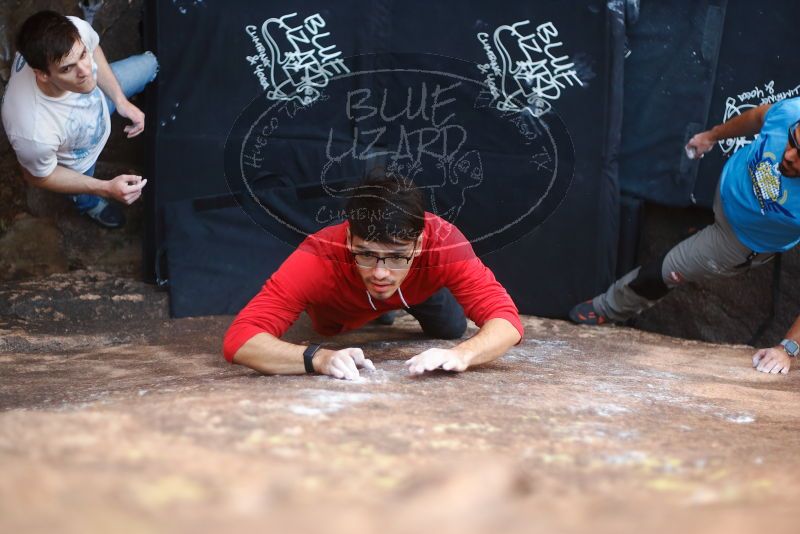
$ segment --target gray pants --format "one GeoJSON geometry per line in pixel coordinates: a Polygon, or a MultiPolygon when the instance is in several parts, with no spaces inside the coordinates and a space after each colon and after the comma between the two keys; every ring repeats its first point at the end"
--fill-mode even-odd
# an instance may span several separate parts
{"type": "MultiPolygon", "coordinates": [[[[660,271],[661,279],[667,288],[671,289],[686,282],[697,282],[722,277],[727,277],[742,273],[750,268],[764,264],[774,257],[773,253],[756,254],[739,241],[724,214],[720,200],[719,190],[717,190],[713,207],[715,218],[714,223],[679,243],[669,251],[662,262],[660,271]]],[[[613,321],[624,321],[655,304],[659,298],[653,299],[636,292],[629,286],[636,282],[643,268],[637,267],[610,286],[606,292],[595,297],[593,303],[596,312],[613,321]]]]}

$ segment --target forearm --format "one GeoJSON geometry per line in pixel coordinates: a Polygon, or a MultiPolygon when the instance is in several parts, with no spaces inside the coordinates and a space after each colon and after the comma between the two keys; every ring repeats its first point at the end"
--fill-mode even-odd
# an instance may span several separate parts
{"type": "Polygon", "coordinates": [[[481,328],[475,336],[454,347],[470,367],[492,361],[500,357],[509,349],[520,341],[521,337],[519,331],[507,320],[500,318],[494,318],[487,321],[481,328]]]}
{"type": "Polygon", "coordinates": [[[108,182],[84,175],[61,166],[57,166],[49,176],[43,177],[37,177],[30,174],[26,169],[22,169],[24,177],[28,183],[34,186],[58,193],[73,194],[91,194],[105,197],[109,196],[108,186],[108,182]]]}
{"type": "Polygon", "coordinates": [[[724,123],[715,126],[709,131],[716,141],[736,137],[749,137],[758,133],[761,129],[763,125],[765,116],[771,105],[772,104],[766,104],[750,109],[743,113],[732,118],[724,123]]]}
{"type": "Polygon", "coordinates": [[[785,339],[789,339],[800,343],[800,314],[794,322],[784,337],[785,339]]]}
{"type": "MultiPolygon", "coordinates": [[[[305,373],[303,353],[307,347],[306,345],[298,345],[284,341],[268,333],[261,333],[255,335],[242,345],[232,358],[233,363],[243,365],[265,374],[288,375],[305,373]]],[[[314,363],[318,363],[318,357],[329,351],[320,348],[315,354],[314,363]]]]}
{"type": "Polygon", "coordinates": [[[97,75],[97,84],[101,89],[114,103],[117,108],[121,102],[127,100],[100,46],[97,46],[94,51],[93,56],[98,68],[97,75]]]}

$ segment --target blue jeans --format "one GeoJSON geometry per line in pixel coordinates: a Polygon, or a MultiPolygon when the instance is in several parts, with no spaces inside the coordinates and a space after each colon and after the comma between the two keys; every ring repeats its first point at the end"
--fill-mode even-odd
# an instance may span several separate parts
{"type": "MultiPolygon", "coordinates": [[[[109,65],[127,99],[143,91],[146,85],[154,80],[158,71],[158,61],[152,52],[147,51],[142,54],[131,56],[122,60],[114,62],[109,65]]],[[[98,196],[88,194],[70,195],[70,197],[80,213],[84,213],[98,205],[101,200],[98,196]]],[[[113,102],[106,96],[109,114],[113,114],[116,108],[113,102]]],[[[93,163],[90,169],[82,174],[93,177],[96,163],[93,163]]]]}
{"type": "Polygon", "coordinates": [[[426,335],[439,339],[458,339],[464,334],[467,324],[466,318],[462,307],[447,288],[442,288],[425,301],[419,304],[407,308],[407,312],[417,319],[426,335]]]}

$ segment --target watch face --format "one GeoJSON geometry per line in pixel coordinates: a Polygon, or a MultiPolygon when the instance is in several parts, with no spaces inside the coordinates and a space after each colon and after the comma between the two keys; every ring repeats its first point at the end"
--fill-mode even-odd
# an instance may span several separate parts
{"type": "Polygon", "coordinates": [[[792,356],[797,356],[798,352],[800,352],[800,345],[796,342],[792,340],[784,340],[783,344],[787,352],[792,356]]]}

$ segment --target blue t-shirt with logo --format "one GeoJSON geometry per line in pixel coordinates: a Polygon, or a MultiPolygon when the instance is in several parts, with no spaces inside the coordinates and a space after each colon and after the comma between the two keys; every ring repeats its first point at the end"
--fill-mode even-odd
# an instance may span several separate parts
{"type": "Polygon", "coordinates": [[[793,248],[800,240],[800,178],[789,178],[782,175],[778,169],[788,142],[788,128],[800,118],[800,97],[781,101],[773,105],[767,113],[759,136],[749,145],[737,151],[724,166],[721,177],[720,192],[724,212],[740,241],[754,252],[782,252],[793,248]]]}

